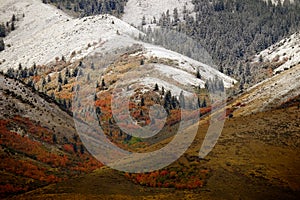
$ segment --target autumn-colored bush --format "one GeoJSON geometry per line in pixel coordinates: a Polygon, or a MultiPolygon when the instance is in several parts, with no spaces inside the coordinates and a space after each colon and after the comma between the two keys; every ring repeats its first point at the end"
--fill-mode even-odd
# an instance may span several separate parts
{"type": "Polygon", "coordinates": [[[46,168],[36,166],[35,164],[28,160],[19,160],[9,157],[3,157],[1,158],[0,169],[1,169],[7,172],[19,175],[21,175],[24,177],[31,178],[35,180],[44,181],[48,183],[56,182],[61,180],[53,175],[47,175],[45,172],[46,168]]]}
{"type": "Polygon", "coordinates": [[[5,196],[7,194],[13,194],[21,192],[24,192],[28,190],[28,187],[27,186],[23,188],[24,187],[16,186],[15,186],[11,184],[3,184],[5,185],[0,185],[0,197],[3,196],[5,196]]]}
{"type": "Polygon", "coordinates": [[[208,174],[208,170],[196,170],[192,172],[188,170],[177,171],[173,169],[174,170],[168,171],[170,170],[160,170],[148,173],[140,173],[136,174],[124,173],[125,177],[134,182],[143,186],[156,187],[170,188],[183,189],[194,189],[203,187],[206,175],[208,174]]]}
{"type": "Polygon", "coordinates": [[[63,147],[64,150],[69,153],[74,153],[73,145],[69,144],[64,144],[63,147]]]}
{"type": "Polygon", "coordinates": [[[70,168],[73,170],[83,172],[91,172],[97,169],[98,169],[103,166],[103,164],[99,162],[99,161],[94,158],[89,158],[82,162],[79,162],[77,166],[70,168]]]}
{"type": "MultiPolygon", "coordinates": [[[[69,144],[65,144],[62,151],[53,151],[53,148],[49,148],[49,145],[53,145],[58,149],[59,145],[53,144],[52,137],[51,138],[51,142],[45,143],[45,137],[54,134],[45,128],[41,127],[27,118],[17,116],[10,119],[0,119],[0,143],[3,149],[4,147],[6,153],[0,155],[0,170],[16,176],[20,176],[23,179],[30,179],[30,181],[42,183],[52,183],[61,181],[68,177],[78,174],[77,171],[84,173],[90,172],[102,166],[102,164],[85,152],[81,153],[79,149],[77,154],[74,153],[74,147],[69,144]],[[21,126],[21,130],[17,128],[21,126]]],[[[0,196],[5,193],[6,194],[22,191],[26,191],[27,189],[23,187],[22,182],[15,185],[10,184],[2,185],[0,188],[0,196]]],[[[80,146],[81,142],[77,140],[77,145],[80,146]]]]}

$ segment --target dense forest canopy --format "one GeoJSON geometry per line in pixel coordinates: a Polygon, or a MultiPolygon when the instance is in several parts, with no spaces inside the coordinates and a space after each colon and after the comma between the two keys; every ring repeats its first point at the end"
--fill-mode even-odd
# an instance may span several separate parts
{"type": "Polygon", "coordinates": [[[111,14],[116,16],[120,16],[124,11],[124,7],[126,3],[129,0],[43,0],[43,3],[50,3],[56,5],[58,8],[66,10],[71,12],[82,17],[83,16],[87,16],[99,14],[111,14]]]}
{"type": "Polygon", "coordinates": [[[276,6],[269,2],[265,2],[261,0],[207,0],[200,0],[202,1],[193,0],[194,8],[194,13],[190,14],[187,12],[184,13],[184,20],[174,19],[177,15],[174,9],[173,16],[171,11],[162,14],[161,18],[156,23],[162,27],[175,29],[188,35],[198,40],[203,47],[208,51],[218,65],[222,68],[228,68],[226,71],[230,76],[233,72],[232,67],[237,65],[238,62],[247,60],[251,56],[265,49],[283,38],[292,34],[300,29],[300,9],[299,2],[296,1],[295,4],[291,4],[286,0],[283,5],[276,6]]]}

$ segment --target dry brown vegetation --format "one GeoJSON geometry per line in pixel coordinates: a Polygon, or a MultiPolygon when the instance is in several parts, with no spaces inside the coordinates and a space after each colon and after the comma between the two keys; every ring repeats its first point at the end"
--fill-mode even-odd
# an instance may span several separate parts
{"type": "MultiPolygon", "coordinates": [[[[298,171],[300,166],[299,151],[300,113],[297,97],[282,104],[280,109],[272,109],[268,111],[249,114],[245,117],[239,114],[241,108],[246,110],[247,106],[238,99],[233,100],[228,107],[226,115],[232,114],[231,119],[227,118],[222,134],[212,152],[204,159],[199,159],[198,154],[209,124],[209,116],[202,119],[199,124],[186,129],[186,135],[199,128],[197,136],[194,142],[185,154],[169,166],[161,170],[150,173],[140,174],[125,174],[106,168],[99,169],[90,174],[68,180],[58,179],[50,175],[38,175],[38,179],[45,176],[46,183],[37,182],[35,186],[30,188],[23,187],[27,185],[26,179],[19,182],[24,183],[21,187],[9,183],[3,185],[2,190],[16,193],[40,187],[36,190],[14,197],[18,199],[46,198],[65,199],[83,198],[94,199],[138,199],[142,198],[171,199],[202,199],[297,199],[300,189],[300,175],[298,171]],[[43,187],[47,184],[56,181],[60,182],[43,187]]],[[[40,156],[45,154],[39,151],[37,161],[52,165],[57,168],[66,166],[71,170],[66,172],[71,175],[71,171],[81,171],[93,170],[99,167],[93,160],[88,164],[70,164],[78,161],[83,157],[73,156],[74,131],[70,116],[59,110],[57,104],[54,111],[47,113],[47,109],[42,109],[44,102],[38,95],[33,95],[27,87],[19,98],[16,94],[17,83],[11,80],[9,84],[5,84],[10,90],[3,89],[3,108],[7,110],[4,119],[11,119],[14,124],[7,127],[8,121],[3,121],[3,130],[8,127],[15,127],[15,124],[26,124],[31,127],[37,127],[28,130],[43,130],[41,131],[29,132],[42,140],[51,144],[51,139],[47,136],[55,131],[58,135],[58,139],[62,143],[59,151],[68,156],[68,162],[53,163],[58,157],[53,160],[44,160],[40,156]],[[26,109],[30,109],[30,117],[37,119],[41,112],[47,117],[41,119],[41,122],[32,121],[26,122],[27,119],[14,116],[16,112],[24,115],[26,109]],[[68,137],[71,143],[63,142],[62,133],[67,133],[69,129],[68,137]],[[19,101],[24,102],[21,107],[16,106],[19,101]],[[14,111],[8,111],[7,107],[12,107],[14,111]],[[44,126],[39,127],[39,122],[44,126]]],[[[102,114],[101,118],[105,126],[112,130],[111,140],[116,143],[122,148],[139,151],[151,151],[159,149],[169,142],[177,130],[176,124],[180,119],[178,111],[173,110],[167,122],[168,126],[160,134],[163,138],[157,139],[124,143],[124,135],[119,137],[119,132],[113,123],[109,123],[112,116],[110,104],[111,98],[110,86],[118,79],[117,75],[104,77],[107,83],[105,88],[98,88],[98,98],[94,105],[101,107],[102,114]]],[[[129,107],[133,110],[141,109],[146,115],[141,117],[139,112],[131,112],[133,117],[147,122],[148,111],[146,107],[153,104],[155,98],[147,98],[157,95],[157,99],[161,100],[160,93],[152,91],[144,96],[147,106],[141,106],[132,102],[129,107]]],[[[140,63],[132,57],[131,65],[127,65],[128,57],[122,57],[124,64],[119,64],[109,69],[115,71],[128,69],[128,67],[137,67],[140,63]]],[[[13,174],[24,173],[28,176],[44,173],[44,168],[34,168],[32,160],[26,162],[26,168],[35,170],[21,172],[13,171],[13,174]]],[[[60,92],[55,92],[55,97],[71,98],[70,86],[75,82],[71,79],[60,92]]],[[[57,81],[57,73],[54,73],[54,79],[46,86],[55,85],[49,88],[54,88],[57,81]]],[[[12,175],[3,174],[4,180],[13,180],[12,175]]],[[[209,108],[201,108],[201,112],[209,112],[209,108]]],[[[23,147],[16,145],[11,149],[17,149],[23,147]]],[[[17,161],[24,157],[12,157],[17,161]]],[[[26,148],[25,153],[34,154],[26,148]]],[[[19,166],[23,165],[24,161],[20,161],[19,166]]],[[[140,98],[138,90],[136,98],[140,98]]],[[[61,174],[57,178],[65,178],[61,174]]],[[[10,128],[9,132],[16,132],[10,128]]],[[[1,168],[8,170],[7,166],[1,168]]],[[[111,135],[107,130],[107,136],[111,135]]]]}
{"type": "MultiPolygon", "coordinates": [[[[65,199],[81,198],[98,199],[175,199],[272,199],[298,199],[300,188],[300,175],[298,170],[300,166],[299,151],[299,131],[300,123],[299,119],[300,111],[297,106],[292,106],[281,109],[278,109],[261,113],[250,115],[246,117],[235,117],[226,120],[225,126],[222,135],[214,149],[205,159],[201,160],[197,157],[201,142],[207,129],[208,124],[204,122],[200,123],[200,128],[195,141],[186,153],[176,162],[166,168],[166,170],[175,169],[180,169],[173,174],[179,174],[182,169],[190,170],[198,176],[206,169],[205,173],[208,173],[204,187],[192,190],[180,190],[169,188],[164,189],[155,187],[149,188],[130,181],[121,173],[107,168],[100,169],[89,175],[45,187],[17,197],[16,199],[46,198],[65,199]]],[[[191,131],[197,126],[194,126],[186,131],[191,131]]],[[[156,145],[164,145],[164,141],[156,145]]]]}

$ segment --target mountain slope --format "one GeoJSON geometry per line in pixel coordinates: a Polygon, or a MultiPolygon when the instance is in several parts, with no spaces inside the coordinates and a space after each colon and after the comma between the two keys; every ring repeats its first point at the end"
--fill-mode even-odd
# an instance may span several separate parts
{"type": "MultiPolygon", "coordinates": [[[[237,81],[222,74],[209,66],[163,48],[147,44],[136,40],[137,36],[142,33],[128,24],[110,15],[101,15],[77,19],[73,19],[50,5],[44,4],[37,0],[28,0],[20,2],[15,0],[7,0],[1,7],[4,17],[10,16],[15,13],[19,14],[24,13],[25,17],[19,19],[16,24],[18,28],[9,34],[5,39],[5,43],[10,46],[0,53],[0,61],[1,59],[0,69],[5,71],[9,68],[18,68],[20,63],[24,67],[30,68],[35,63],[38,65],[47,65],[51,63],[56,64],[61,57],[67,62],[74,63],[82,59],[107,52],[111,53],[116,50],[122,48],[126,48],[136,44],[141,45],[144,50],[140,53],[139,57],[154,58],[158,58],[172,61],[178,64],[169,65],[169,67],[154,67],[154,70],[161,74],[165,74],[169,79],[179,83],[181,78],[186,79],[192,79],[192,81],[182,85],[192,87],[204,86],[205,81],[217,77],[224,82],[225,87],[231,87],[237,81]],[[201,81],[194,78],[198,68],[202,76],[201,81]],[[187,74],[179,78],[178,74],[187,74]],[[173,73],[172,68],[176,68],[173,73]]],[[[178,88],[176,94],[181,93],[178,88]]],[[[152,82],[150,87],[155,87],[152,82]]],[[[170,90],[172,86],[165,88],[170,90]]]]}
{"type": "Polygon", "coordinates": [[[145,16],[145,23],[150,24],[153,20],[155,16],[156,20],[157,20],[161,17],[162,13],[167,12],[168,9],[171,16],[173,16],[173,11],[176,7],[178,9],[178,13],[180,18],[182,17],[182,13],[184,9],[184,5],[186,7],[187,11],[191,11],[193,10],[193,6],[191,2],[191,0],[186,1],[176,0],[166,0],[162,1],[158,0],[147,0],[149,1],[141,0],[129,0],[126,5],[124,10],[124,14],[121,19],[128,23],[137,26],[141,26],[143,17],[145,16]]]}
{"type": "Polygon", "coordinates": [[[75,130],[73,118],[59,107],[53,100],[46,96],[33,91],[21,82],[0,75],[0,155],[1,159],[0,168],[0,173],[1,177],[0,184],[0,196],[1,198],[35,189],[55,182],[59,182],[93,170],[103,166],[89,154],[83,146],[75,130]]]}
{"type": "Polygon", "coordinates": [[[23,66],[30,67],[35,63],[40,64],[46,64],[58,57],[64,56],[69,59],[72,53],[78,59],[83,57],[105,43],[105,41],[117,35],[117,31],[122,35],[124,31],[128,35],[136,35],[140,32],[115,17],[106,15],[77,19],[73,19],[54,7],[37,0],[15,1],[9,0],[0,7],[1,13],[0,18],[4,19],[11,16],[16,13],[20,15],[25,12],[25,16],[17,22],[17,30],[14,31],[5,38],[5,43],[12,47],[7,47],[5,51],[1,52],[0,56],[1,60],[7,60],[0,65],[0,70],[9,67],[17,68],[20,62],[23,66]]]}
{"type": "Polygon", "coordinates": [[[300,95],[299,90],[300,92],[300,65],[297,65],[260,83],[250,88],[233,102],[230,106],[232,108],[237,109],[234,115],[249,115],[250,113],[254,113],[277,108],[286,103],[287,103],[300,95]]]}
{"type": "MultiPolygon", "coordinates": [[[[271,0],[271,2],[275,5],[283,5],[286,0],[271,0]]],[[[288,0],[290,4],[291,3],[294,3],[296,1],[292,0],[288,0]]],[[[265,0],[263,1],[267,2],[270,0],[265,0]]]]}
{"type": "Polygon", "coordinates": [[[268,62],[273,62],[278,63],[282,62],[282,63],[278,68],[274,70],[274,73],[278,73],[295,65],[300,63],[300,32],[296,32],[296,33],[292,35],[289,37],[283,39],[277,43],[264,50],[254,57],[254,62],[261,62],[259,61],[268,62]]]}
{"type": "MultiPolygon", "coordinates": [[[[66,199],[82,198],[95,199],[139,199],[143,198],[156,199],[236,199],[297,199],[300,190],[299,173],[300,158],[299,157],[299,110],[295,105],[284,109],[273,110],[255,114],[251,114],[246,117],[239,116],[226,120],[222,134],[213,150],[206,158],[196,162],[198,157],[199,149],[209,125],[206,120],[202,121],[195,141],[190,148],[180,159],[169,166],[173,171],[178,166],[187,166],[186,171],[191,174],[196,167],[205,167],[209,173],[207,177],[207,183],[202,189],[184,190],[168,188],[148,187],[142,186],[143,183],[141,179],[140,185],[126,180],[123,175],[113,170],[105,168],[84,176],[64,182],[43,187],[23,195],[16,196],[14,199],[39,199],[43,198],[66,199]]],[[[157,179],[151,177],[151,182],[167,179],[161,176],[157,179]]],[[[160,147],[165,146],[168,141],[157,144],[160,147]]],[[[183,171],[177,171],[179,177],[183,171]]],[[[198,125],[194,125],[192,129],[198,128],[198,125]]],[[[187,133],[193,130],[187,129],[187,133]]]]}

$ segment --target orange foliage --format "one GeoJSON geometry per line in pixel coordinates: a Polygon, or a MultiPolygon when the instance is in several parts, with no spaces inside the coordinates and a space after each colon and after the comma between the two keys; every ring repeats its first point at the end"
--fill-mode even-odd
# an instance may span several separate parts
{"type": "Polygon", "coordinates": [[[23,188],[18,186],[15,186],[11,184],[7,184],[3,185],[0,185],[0,197],[4,195],[5,194],[17,193],[21,192],[29,190],[28,189],[28,187],[23,188]]]}
{"type": "Polygon", "coordinates": [[[30,161],[22,160],[17,160],[12,158],[6,157],[5,158],[1,158],[1,161],[0,168],[8,172],[20,175],[37,180],[44,181],[50,183],[59,181],[60,179],[51,175],[49,176],[44,173],[45,169],[43,168],[38,167],[31,162],[30,161]]]}
{"type": "Polygon", "coordinates": [[[208,172],[207,170],[203,170],[195,172],[195,176],[191,176],[189,172],[185,172],[185,170],[182,170],[179,175],[176,171],[172,170],[170,173],[168,170],[160,170],[149,173],[145,173],[135,174],[125,173],[125,177],[129,179],[138,184],[151,187],[161,187],[168,188],[170,187],[178,189],[194,189],[203,187],[204,183],[203,179],[204,179],[208,172]]]}
{"type": "Polygon", "coordinates": [[[93,158],[89,158],[91,159],[88,159],[83,162],[79,162],[77,166],[70,168],[73,170],[83,172],[90,172],[95,170],[103,166],[104,165],[97,160],[93,158]]]}
{"type": "Polygon", "coordinates": [[[64,150],[70,153],[74,153],[73,146],[70,144],[64,144],[63,146],[64,150]]]}

